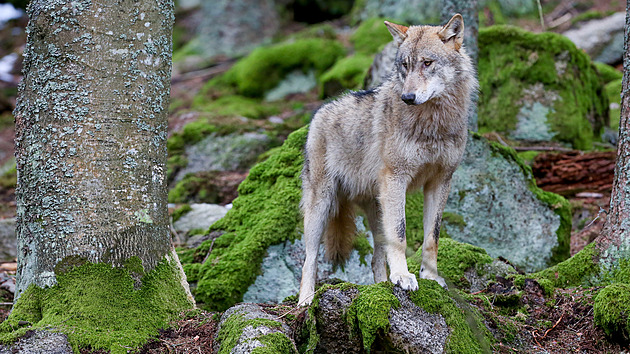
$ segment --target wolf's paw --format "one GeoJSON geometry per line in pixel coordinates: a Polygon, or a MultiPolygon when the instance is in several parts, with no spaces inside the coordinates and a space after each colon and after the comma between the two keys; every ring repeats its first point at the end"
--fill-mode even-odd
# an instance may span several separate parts
{"type": "Polygon", "coordinates": [[[413,291],[418,290],[418,283],[415,275],[407,272],[408,273],[395,273],[390,275],[390,279],[395,285],[399,285],[403,290],[409,290],[413,291]]]}
{"type": "Polygon", "coordinates": [[[309,306],[312,302],[314,295],[315,295],[314,292],[306,293],[305,291],[304,295],[301,291],[299,294],[298,306],[309,306]]]}
{"type": "Polygon", "coordinates": [[[425,271],[426,272],[421,271],[419,275],[420,278],[423,279],[435,280],[441,286],[445,289],[448,290],[448,286],[443,278],[437,275],[432,274],[428,274],[430,273],[425,271]]]}

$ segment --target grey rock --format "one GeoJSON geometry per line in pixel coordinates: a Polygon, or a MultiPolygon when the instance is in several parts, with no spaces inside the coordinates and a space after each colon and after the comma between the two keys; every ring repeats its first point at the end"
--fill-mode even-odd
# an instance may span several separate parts
{"type": "Polygon", "coordinates": [[[224,136],[219,136],[212,134],[195,144],[186,148],[186,156],[189,164],[176,175],[176,181],[181,180],[186,174],[207,171],[228,171],[245,170],[255,163],[257,158],[262,152],[266,151],[270,143],[270,139],[267,135],[260,133],[249,133],[241,134],[232,134],[224,136]]]}
{"type": "MultiPolygon", "coordinates": [[[[394,352],[417,353],[443,353],[450,330],[441,314],[431,314],[414,304],[410,299],[408,293],[399,287],[395,287],[393,292],[400,302],[400,307],[390,309],[389,315],[390,327],[388,332],[383,334],[376,340],[381,342],[382,346],[394,352]]],[[[359,294],[358,290],[354,288],[347,289],[331,289],[324,292],[318,299],[318,305],[315,309],[316,327],[319,340],[315,353],[364,353],[362,335],[356,332],[356,328],[350,327],[346,315],[348,309],[359,294]]]]}
{"type": "Polygon", "coordinates": [[[624,40],[625,12],[618,12],[608,17],[589,21],[583,24],[578,28],[567,31],[563,34],[576,44],[576,46],[584,50],[595,60],[610,64],[621,62],[624,51],[623,46],[624,40]]]}
{"type": "Polygon", "coordinates": [[[0,272],[0,289],[4,289],[13,294],[15,294],[16,282],[15,277],[9,275],[5,272],[0,272]]]}
{"type": "Polygon", "coordinates": [[[15,218],[10,218],[6,219],[0,219],[0,262],[10,262],[14,261],[17,255],[16,223],[15,218]]]}
{"type": "Polygon", "coordinates": [[[71,347],[65,334],[42,331],[41,330],[28,332],[16,342],[10,345],[0,345],[0,354],[72,354],[73,352],[71,347]]]}
{"type": "Polygon", "coordinates": [[[387,44],[380,53],[376,54],[373,62],[366,76],[365,83],[366,89],[374,88],[382,84],[393,71],[395,58],[398,47],[393,41],[387,44]]]}
{"type": "Polygon", "coordinates": [[[445,211],[463,216],[466,225],[452,225],[444,223],[448,234],[455,240],[472,244],[484,248],[492,258],[502,256],[529,272],[539,270],[546,267],[558,242],[557,230],[560,225],[560,217],[547,205],[539,200],[528,187],[531,176],[526,175],[519,165],[492,150],[485,139],[469,137],[463,161],[454,174],[448,201],[445,211]]]}
{"type": "Polygon", "coordinates": [[[277,101],[282,99],[291,94],[308,92],[317,86],[317,80],[315,76],[315,72],[311,70],[305,73],[299,70],[290,73],[274,88],[269,91],[265,94],[265,101],[277,101]]]}
{"type": "Polygon", "coordinates": [[[365,0],[367,1],[355,2],[354,15],[355,20],[363,20],[374,17],[382,17],[403,23],[412,24],[438,24],[440,17],[440,13],[442,4],[438,1],[414,0],[365,0]]]}
{"type": "MultiPolygon", "coordinates": [[[[276,317],[264,312],[260,306],[253,304],[240,304],[232,307],[225,311],[220,320],[215,338],[219,338],[218,337],[228,321],[246,324],[237,342],[233,348],[229,348],[231,354],[242,354],[251,353],[255,348],[264,347],[264,344],[258,339],[266,335],[279,332],[284,334],[291,339],[291,331],[289,327],[280,321],[278,321],[276,317]],[[245,322],[258,319],[273,320],[280,325],[271,327],[257,323],[255,327],[252,325],[247,325],[245,322]]],[[[214,353],[218,352],[222,344],[215,340],[214,353]]],[[[298,350],[294,348],[295,352],[298,350]]]]}
{"type": "MultiPolygon", "coordinates": [[[[305,258],[304,243],[299,239],[293,242],[289,241],[269,247],[261,266],[261,273],[243,296],[243,302],[272,303],[280,303],[287,297],[298,293],[300,285],[302,267],[305,258]]],[[[325,259],[324,246],[321,244],[318,255],[318,270],[317,279],[320,281],[333,278],[356,284],[373,284],[373,277],[371,266],[371,254],[365,256],[365,264],[361,262],[358,252],[354,250],[343,269],[333,269],[332,264],[325,259]]],[[[356,222],[359,233],[365,232],[369,242],[373,246],[372,233],[366,232],[362,217],[358,217],[356,222]]]]}
{"type": "Polygon", "coordinates": [[[194,229],[201,229],[206,230],[215,222],[223,217],[229,209],[223,206],[212,204],[204,204],[200,203],[198,204],[190,204],[192,210],[180,217],[173,225],[174,228],[177,232],[185,234],[194,229]]]}
{"type": "Polygon", "coordinates": [[[199,43],[205,57],[211,57],[219,55],[236,56],[242,55],[259,45],[268,43],[278,30],[280,21],[272,0],[215,0],[215,1],[201,1],[201,9],[203,16],[203,21],[199,27],[199,43]]]}

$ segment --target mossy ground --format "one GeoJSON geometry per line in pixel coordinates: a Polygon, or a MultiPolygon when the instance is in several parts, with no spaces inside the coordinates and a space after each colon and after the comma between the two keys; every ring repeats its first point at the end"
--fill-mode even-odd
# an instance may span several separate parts
{"type": "Polygon", "coordinates": [[[363,85],[366,74],[373,61],[373,57],[362,54],[356,54],[340,60],[320,77],[320,96],[324,98],[335,96],[348,89],[353,90],[360,89],[363,85]]]}
{"type": "MultiPolygon", "coordinates": [[[[276,329],[282,327],[282,322],[263,318],[247,319],[243,313],[235,313],[223,322],[217,336],[217,340],[221,343],[218,353],[223,354],[230,353],[237,344],[240,337],[246,327],[251,326],[255,328],[262,326],[272,329],[276,329]]],[[[284,354],[295,353],[293,344],[289,338],[284,334],[280,332],[274,332],[269,334],[260,336],[254,339],[261,341],[266,346],[255,348],[252,353],[270,353],[284,354]]]]}
{"type": "Polygon", "coordinates": [[[58,331],[67,335],[69,342],[76,353],[82,348],[109,350],[113,353],[124,353],[145,343],[149,338],[158,334],[158,329],[164,327],[182,311],[194,306],[187,298],[184,290],[181,285],[179,273],[173,261],[165,259],[145,275],[138,259],[131,259],[126,267],[115,268],[106,264],[95,264],[87,263],[72,267],[64,272],[57,272],[57,285],[43,289],[32,285],[21,295],[8,319],[0,325],[0,342],[6,343],[14,341],[28,330],[43,329],[58,331]],[[139,277],[142,285],[139,289],[134,288],[139,277]]]}
{"type": "Polygon", "coordinates": [[[623,283],[616,283],[610,285],[599,291],[595,298],[593,308],[595,321],[609,336],[613,337],[617,336],[617,338],[627,342],[630,338],[630,285],[623,283]]]}
{"type": "Polygon", "coordinates": [[[223,235],[216,239],[208,259],[202,264],[193,262],[204,258],[210,250],[211,242],[206,242],[192,252],[182,256],[182,261],[189,281],[198,283],[195,292],[196,299],[209,309],[224,310],[242,299],[243,294],[258,275],[260,265],[268,247],[298,236],[298,228],[301,222],[301,217],[298,206],[301,195],[300,175],[303,161],[302,151],[308,129],[304,127],[290,135],[281,148],[270,155],[268,159],[252,168],[248,177],[239,187],[239,196],[233,203],[233,207],[224,218],[213,225],[210,229],[226,231],[223,235]]]}
{"type": "Polygon", "coordinates": [[[517,125],[517,116],[522,105],[520,101],[524,90],[535,84],[543,83],[545,91],[555,91],[558,96],[546,117],[552,131],[556,133],[553,140],[570,143],[577,149],[590,149],[594,139],[598,139],[600,131],[608,122],[608,103],[603,91],[603,83],[588,56],[576,48],[572,42],[563,36],[553,33],[534,34],[515,27],[503,26],[495,26],[479,29],[479,80],[480,84],[479,121],[480,132],[494,131],[511,132],[515,130],[517,125]]]}
{"type": "Polygon", "coordinates": [[[613,131],[618,131],[621,111],[621,99],[622,79],[620,78],[608,82],[605,86],[605,93],[609,100],[609,102],[615,104],[609,111],[610,129],[613,131]]]}
{"type": "Polygon", "coordinates": [[[384,24],[385,18],[371,18],[362,22],[351,36],[350,40],[354,47],[355,52],[365,55],[372,55],[381,51],[386,44],[392,41],[392,37],[384,24]]]}

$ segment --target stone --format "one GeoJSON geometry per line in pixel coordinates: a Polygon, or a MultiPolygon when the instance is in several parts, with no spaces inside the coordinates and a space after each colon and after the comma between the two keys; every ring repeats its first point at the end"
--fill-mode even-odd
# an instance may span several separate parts
{"type": "Polygon", "coordinates": [[[8,218],[6,219],[0,219],[0,262],[13,262],[17,256],[17,249],[16,226],[16,222],[15,218],[8,218]]]}
{"type": "MultiPolygon", "coordinates": [[[[287,241],[281,244],[270,246],[267,251],[267,255],[263,260],[261,267],[261,274],[249,288],[243,297],[243,302],[270,303],[280,303],[287,297],[299,293],[302,268],[305,257],[304,245],[300,237],[293,242],[287,241]]],[[[318,256],[318,272],[317,277],[318,281],[324,281],[328,279],[335,279],[356,284],[373,284],[373,277],[371,266],[371,253],[366,256],[362,263],[358,251],[353,250],[347,262],[343,268],[334,269],[331,263],[326,260],[324,246],[320,245],[318,256]]],[[[373,246],[373,239],[370,231],[366,231],[362,218],[358,217],[356,223],[359,234],[365,233],[371,246],[373,246]]]]}
{"type": "Polygon", "coordinates": [[[291,333],[291,329],[285,324],[278,320],[276,316],[273,316],[263,311],[261,307],[255,304],[240,304],[227,309],[223,314],[219,322],[214,344],[214,353],[218,352],[220,348],[225,350],[222,346],[228,345],[232,347],[225,351],[234,354],[247,354],[258,348],[269,350],[274,353],[273,348],[263,348],[267,346],[261,340],[262,337],[276,333],[281,333],[285,335],[286,339],[290,344],[289,347],[297,354],[297,350],[290,339],[291,333]],[[233,331],[234,327],[242,327],[240,334],[233,331]],[[238,335],[238,339],[234,337],[238,335]]]}
{"type": "Polygon", "coordinates": [[[229,209],[221,205],[211,204],[203,204],[190,204],[191,210],[179,218],[173,225],[175,230],[180,233],[188,233],[189,231],[197,229],[206,230],[215,222],[223,217],[229,209]]]}
{"type": "Polygon", "coordinates": [[[277,32],[280,24],[279,17],[272,0],[218,0],[216,1],[201,1],[201,10],[204,19],[198,28],[199,36],[198,42],[206,58],[221,55],[232,57],[245,54],[250,50],[262,44],[268,43],[277,32]]]}
{"type": "Polygon", "coordinates": [[[570,39],[579,48],[583,49],[593,60],[603,62],[611,65],[621,63],[624,51],[624,42],[625,12],[619,12],[610,16],[600,19],[591,20],[583,23],[576,28],[564,32],[563,35],[570,39]]]}
{"type": "Polygon", "coordinates": [[[29,331],[15,343],[8,345],[4,345],[0,344],[0,354],[31,354],[35,353],[42,354],[72,354],[73,351],[65,334],[38,330],[36,331],[29,331]]]}
{"type": "Polygon", "coordinates": [[[243,134],[231,134],[223,136],[219,136],[212,134],[195,144],[187,147],[185,152],[188,163],[186,167],[180,170],[176,176],[175,180],[178,181],[184,178],[187,174],[205,171],[229,171],[246,170],[254,163],[259,155],[267,150],[271,142],[270,138],[266,135],[261,133],[248,132],[243,134]]]}
{"type": "Polygon", "coordinates": [[[311,70],[304,74],[301,70],[295,70],[297,71],[290,72],[276,87],[265,93],[265,101],[277,101],[282,99],[291,94],[300,93],[307,93],[317,86],[317,80],[315,76],[315,71],[311,70]]]}
{"type": "Polygon", "coordinates": [[[362,21],[371,18],[380,17],[389,19],[403,23],[416,25],[421,24],[438,24],[440,17],[441,3],[437,1],[411,0],[367,0],[363,1],[356,1],[352,12],[354,21],[362,21]]]}

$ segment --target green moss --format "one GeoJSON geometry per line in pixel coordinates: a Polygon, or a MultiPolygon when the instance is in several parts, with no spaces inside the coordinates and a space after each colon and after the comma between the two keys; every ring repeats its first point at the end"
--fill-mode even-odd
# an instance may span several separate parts
{"type": "Polygon", "coordinates": [[[172,222],[174,223],[180,219],[181,217],[192,210],[192,207],[188,204],[184,204],[175,209],[172,214],[172,222]]]}
{"type": "Polygon", "coordinates": [[[169,203],[186,203],[191,202],[215,204],[220,202],[220,190],[218,186],[214,184],[216,176],[215,172],[201,172],[193,174],[188,174],[173,187],[168,193],[168,199],[169,203]]]}
{"type": "Polygon", "coordinates": [[[527,164],[531,166],[536,156],[537,156],[542,152],[540,151],[531,150],[527,151],[522,151],[517,153],[517,156],[527,164]]]}
{"type": "Polygon", "coordinates": [[[138,260],[127,261],[127,267],[114,268],[109,265],[88,263],[74,267],[62,274],[57,274],[57,285],[43,289],[32,285],[21,295],[8,319],[0,325],[0,342],[6,343],[14,340],[27,329],[53,329],[67,335],[69,342],[76,353],[82,348],[109,350],[113,353],[124,353],[145,343],[149,338],[158,334],[158,329],[164,327],[182,311],[193,307],[181,286],[179,273],[173,261],[167,259],[162,261],[152,270],[141,277],[141,287],[137,290],[135,274],[144,273],[138,260]],[[28,327],[23,327],[21,320],[29,323],[28,327]]]}
{"type": "Polygon", "coordinates": [[[347,89],[355,90],[362,87],[368,70],[372,63],[373,59],[370,55],[356,54],[340,60],[336,62],[334,66],[324,73],[320,78],[320,96],[323,98],[335,96],[347,89]]]}
{"type": "MultiPolygon", "coordinates": [[[[243,313],[235,313],[223,322],[217,335],[217,339],[221,344],[218,354],[230,353],[233,348],[238,344],[238,341],[246,327],[251,326],[255,328],[262,326],[272,329],[281,328],[282,324],[279,322],[268,319],[259,318],[247,319],[243,313]]],[[[277,333],[285,338],[286,337],[283,333],[277,333]]],[[[265,340],[267,341],[275,337],[269,337],[265,340]]],[[[290,352],[280,351],[279,353],[292,353],[290,352]]],[[[262,351],[259,353],[264,353],[269,351],[262,351]]],[[[261,337],[255,339],[261,339],[261,337]]]]}
{"type": "Polygon", "coordinates": [[[623,77],[623,73],[614,67],[604,63],[600,62],[593,62],[603,82],[606,83],[617,80],[621,80],[623,77]]]}
{"type": "Polygon", "coordinates": [[[364,258],[368,255],[373,254],[373,248],[367,239],[364,235],[360,235],[354,239],[353,244],[353,248],[358,251],[360,263],[364,265],[369,266],[364,258]]]}
{"type": "Polygon", "coordinates": [[[392,37],[384,24],[384,18],[371,18],[362,22],[350,38],[351,43],[353,44],[356,52],[366,55],[372,55],[381,51],[386,44],[392,41],[392,37]]]}
{"type": "MultiPolygon", "coordinates": [[[[552,283],[554,287],[563,288],[584,285],[591,285],[591,281],[599,272],[599,267],[594,261],[598,254],[594,244],[591,243],[572,257],[554,266],[528,276],[537,279],[546,279],[552,283]]],[[[518,278],[524,278],[524,276],[517,276],[515,282],[517,283],[518,278]]]]}
{"type": "MultiPolygon", "coordinates": [[[[184,265],[189,281],[198,281],[195,293],[197,301],[204,303],[206,308],[214,310],[224,310],[241,300],[249,285],[253,283],[259,272],[262,260],[268,247],[298,236],[298,229],[301,223],[299,204],[301,189],[300,175],[303,161],[302,150],[307,136],[307,126],[289,135],[282,148],[273,153],[268,159],[252,168],[246,180],[239,185],[239,198],[234,200],[233,207],[224,218],[216,222],[210,229],[226,231],[223,235],[216,239],[208,260],[202,265],[184,265]]],[[[209,250],[211,242],[205,242],[194,251],[202,260],[209,250]]]]}
{"type": "Polygon", "coordinates": [[[196,110],[212,112],[219,115],[245,117],[255,119],[263,118],[280,113],[277,105],[263,102],[259,99],[252,98],[236,95],[223,96],[215,100],[209,100],[201,94],[194,98],[192,108],[196,110]]]}
{"type": "Polygon", "coordinates": [[[604,330],[606,334],[612,337],[622,337],[626,342],[630,337],[630,285],[622,283],[617,283],[610,285],[599,291],[594,300],[593,306],[595,323],[604,330]]]}
{"type": "Polygon", "coordinates": [[[291,35],[289,39],[295,40],[317,38],[335,40],[337,37],[335,28],[331,24],[327,23],[320,23],[318,24],[310,25],[298,32],[291,35]]]}
{"type": "Polygon", "coordinates": [[[17,172],[15,164],[13,166],[0,176],[0,187],[5,188],[15,188],[17,183],[17,172]]]}
{"type": "Polygon", "coordinates": [[[400,302],[393,293],[393,285],[389,282],[384,282],[367,286],[356,286],[360,293],[354,300],[346,313],[346,318],[347,322],[361,333],[364,348],[368,353],[379,333],[386,333],[389,329],[389,313],[392,308],[399,308],[400,302]]]}
{"type": "MultiPolygon", "coordinates": [[[[406,228],[407,248],[408,256],[413,255],[422,245],[424,236],[423,221],[423,201],[424,196],[422,191],[417,191],[412,193],[408,193],[406,197],[405,211],[406,219],[406,228]]],[[[465,226],[465,222],[462,216],[454,213],[444,212],[443,215],[443,222],[440,231],[440,238],[449,238],[444,225],[446,223],[461,227],[465,226]]]]}
{"type": "Polygon", "coordinates": [[[484,329],[482,322],[478,313],[465,304],[459,304],[450,297],[448,292],[440,286],[437,282],[431,280],[419,279],[419,290],[410,293],[411,300],[418,306],[430,313],[437,313],[444,317],[446,323],[451,330],[447,343],[445,352],[450,353],[479,353],[488,352],[488,342],[489,336],[484,329]]]}
{"type": "Polygon", "coordinates": [[[597,19],[601,19],[613,13],[608,14],[600,11],[594,10],[589,10],[579,14],[573,18],[571,20],[571,24],[573,25],[578,23],[579,22],[587,21],[597,19]]]}
{"type": "Polygon", "coordinates": [[[276,332],[256,338],[266,346],[256,348],[250,353],[255,354],[283,354],[296,353],[295,347],[292,341],[284,334],[279,332],[276,332]]]}
{"type": "MultiPolygon", "coordinates": [[[[492,262],[492,258],[482,248],[468,244],[459,242],[448,238],[443,238],[439,240],[438,259],[438,271],[443,277],[460,288],[465,288],[471,286],[465,277],[465,272],[470,269],[475,269],[481,274],[484,265],[492,262]]],[[[416,254],[407,259],[409,271],[415,274],[419,274],[422,260],[422,250],[420,249],[416,254]]]]}
{"type": "Polygon", "coordinates": [[[611,103],[615,103],[616,108],[610,109],[609,116],[610,124],[610,128],[614,131],[618,131],[621,111],[621,100],[622,78],[610,82],[605,85],[605,93],[611,103]]]}
{"type": "Polygon", "coordinates": [[[548,32],[540,34],[534,34],[515,27],[503,26],[495,26],[479,29],[479,80],[480,84],[479,119],[479,131],[483,133],[489,131],[514,132],[517,126],[517,117],[523,105],[521,99],[524,90],[536,84],[543,85],[546,92],[551,91],[556,92],[559,98],[552,103],[546,118],[551,131],[556,133],[552,140],[570,143],[577,149],[590,149],[594,138],[598,137],[601,130],[608,122],[608,103],[603,93],[602,82],[589,57],[564,36],[548,32]]]}
{"type": "Polygon", "coordinates": [[[208,84],[218,86],[224,85],[235,87],[240,94],[250,97],[262,97],[265,92],[274,87],[283,79],[285,75],[295,70],[301,70],[305,72],[310,69],[314,69],[320,75],[346,53],[340,42],[324,39],[314,38],[312,39],[303,39],[287,43],[281,43],[266,47],[260,47],[256,49],[246,57],[240,60],[218,80],[208,84]]]}

